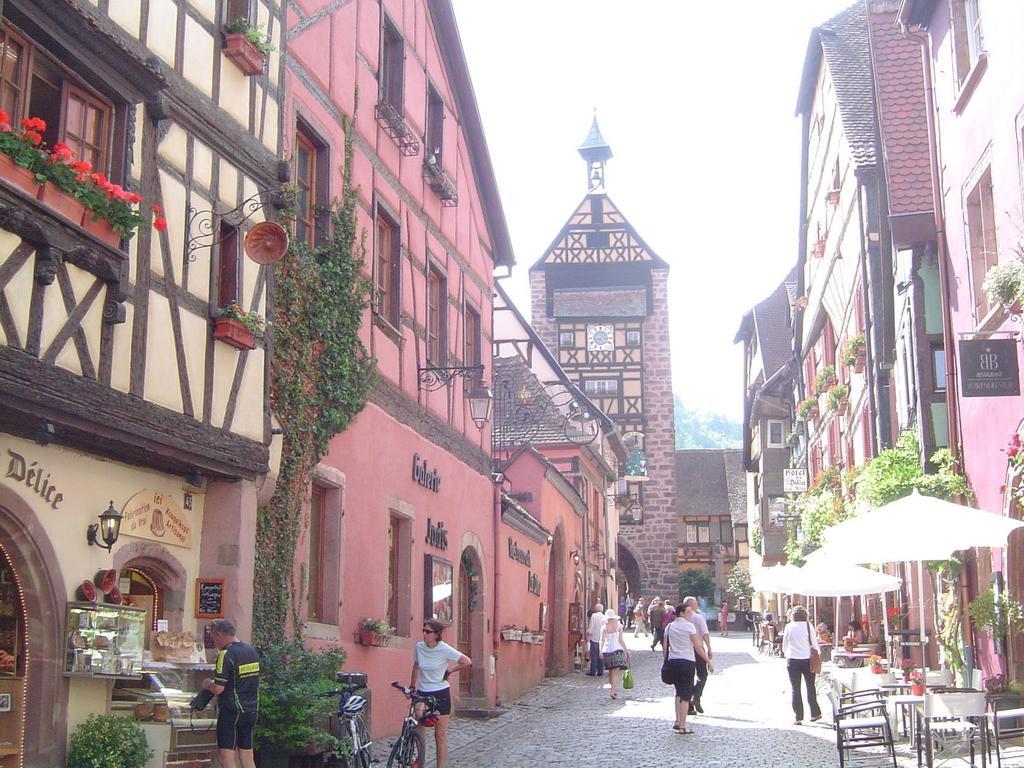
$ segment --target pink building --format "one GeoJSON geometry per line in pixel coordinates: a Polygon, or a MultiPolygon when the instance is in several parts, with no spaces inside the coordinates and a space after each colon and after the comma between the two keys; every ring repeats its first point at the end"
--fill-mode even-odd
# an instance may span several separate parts
{"type": "MultiPolygon", "coordinates": [[[[1024,9],[1019,4],[957,0],[949,4],[925,0],[904,0],[899,20],[922,43],[926,72],[934,88],[934,104],[929,116],[937,139],[932,148],[942,194],[939,223],[946,230],[939,254],[948,258],[949,280],[945,308],[951,316],[951,339],[947,339],[948,368],[960,424],[963,464],[979,508],[1017,516],[1021,513],[1010,492],[1020,481],[1008,468],[1005,450],[1010,436],[1021,429],[1024,404],[1020,396],[964,396],[970,389],[976,354],[967,342],[988,339],[1002,369],[1019,366],[1020,318],[983,289],[985,277],[992,268],[1020,259],[1024,219],[1022,204],[1024,149],[1024,84],[1019,75],[1024,58],[1017,32],[1024,21],[1024,9]]],[[[995,551],[976,559],[978,591],[995,582],[1019,602],[1024,592],[1024,542],[1015,533],[1008,551],[995,551]]],[[[986,675],[1005,670],[1018,680],[1024,672],[1024,640],[1012,634],[1005,661],[994,655],[990,640],[976,636],[980,664],[986,675]]],[[[1019,375],[1011,377],[1019,387],[1019,375]]]]}
{"type": "Polygon", "coordinates": [[[492,269],[513,264],[510,242],[451,5],[447,0],[362,0],[341,4],[320,0],[300,0],[289,7],[286,36],[288,56],[284,129],[292,160],[292,179],[300,187],[299,235],[314,245],[328,224],[324,208],[341,193],[346,125],[354,131],[353,181],[360,188],[359,225],[365,234],[366,275],[374,284],[373,306],[363,322],[364,343],[378,362],[379,381],[366,408],[346,431],[335,438],[319,468],[311,496],[308,532],[299,549],[309,584],[302,631],[310,642],[339,643],[348,651],[347,670],[368,673],[375,735],[397,730],[407,702],[388,686],[394,679],[407,684],[423,619],[433,616],[451,625],[444,639],[470,656],[475,665],[454,684],[460,707],[493,705],[496,694],[493,637],[496,492],[491,473],[489,425],[473,421],[469,397],[491,378],[492,269]],[[353,635],[363,617],[382,618],[396,629],[387,647],[361,646],[353,635]]]}

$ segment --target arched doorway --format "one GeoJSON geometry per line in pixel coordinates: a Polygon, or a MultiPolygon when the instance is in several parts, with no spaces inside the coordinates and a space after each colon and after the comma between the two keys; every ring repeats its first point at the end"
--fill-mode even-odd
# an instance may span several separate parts
{"type": "Polygon", "coordinates": [[[486,625],[486,613],[484,609],[483,581],[479,555],[473,547],[467,546],[462,550],[457,584],[456,647],[475,662],[468,673],[459,675],[459,697],[464,700],[468,698],[481,699],[485,696],[484,634],[486,625]]]}
{"type": "Polygon", "coordinates": [[[0,542],[0,696],[5,714],[0,720],[0,755],[6,755],[19,763],[24,750],[24,721],[26,713],[27,662],[27,619],[22,595],[23,587],[5,547],[0,542]]]}
{"type": "Polygon", "coordinates": [[[574,641],[570,633],[569,608],[567,596],[566,552],[563,529],[560,524],[552,534],[552,543],[549,548],[550,556],[547,574],[548,586],[546,599],[547,603],[548,639],[545,651],[545,675],[549,676],[562,675],[571,670],[571,651],[578,640],[574,641]],[[562,638],[568,638],[568,643],[562,642],[562,638]]]}
{"type": "Polygon", "coordinates": [[[632,598],[633,603],[642,595],[642,576],[640,566],[637,560],[626,544],[620,539],[617,550],[617,564],[622,584],[620,588],[620,599],[627,595],[632,598]]]}
{"type": "MultiPolygon", "coordinates": [[[[184,604],[187,579],[185,569],[164,546],[155,543],[142,541],[134,541],[118,549],[114,557],[114,566],[118,571],[120,588],[129,605],[146,609],[149,628],[155,630],[157,620],[166,620],[170,631],[184,631],[184,604]]],[[[146,638],[146,649],[150,640],[148,632],[146,638]]]]}

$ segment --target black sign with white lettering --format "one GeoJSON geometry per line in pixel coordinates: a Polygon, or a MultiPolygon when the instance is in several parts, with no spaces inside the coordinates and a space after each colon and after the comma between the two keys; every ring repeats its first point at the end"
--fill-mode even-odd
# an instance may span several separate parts
{"type": "Polygon", "coordinates": [[[1020,396],[1020,388],[1017,343],[1016,339],[985,339],[963,340],[959,341],[959,350],[961,361],[961,388],[963,397],[987,397],[1020,396]]]}

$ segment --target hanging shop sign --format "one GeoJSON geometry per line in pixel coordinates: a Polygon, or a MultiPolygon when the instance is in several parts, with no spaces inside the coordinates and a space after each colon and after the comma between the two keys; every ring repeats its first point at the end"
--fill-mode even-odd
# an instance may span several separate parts
{"type": "Polygon", "coordinates": [[[1020,395],[1020,388],[1017,346],[1016,340],[1012,338],[1005,339],[964,339],[959,342],[962,397],[996,397],[1020,395]]]}
{"type": "Polygon", "coordinates": [[[439,493],[441,478],[437,469],[429,470],[426,459],[421,460],[419,454],[415,453],[413,457],[412,477],[414,481],[431,491],[439,493]]]}
{"type": "Polygon", "coordinates": [[[58,492],[56,484],[50,483],[51,477],[50,472],[36,461],[8,448],[8,461],[5,479],[14,484],[26,486],[35,493],[54,509],[59,509],[64,497],[63,493],[58,492]]]}
{"type": "Polygon", "coordinates": [[[807,475],[806,469],[783,469],[783,489],[784,493],[802,493],[806,491],[808,486],[807,475]]]}
{"type": "Polygon", "coordinates": [[[143,490],[132,496],[124,506],[122,513],[123,517],[120,530],[123,534],[188,548],[192,548],[192,530],[190,522],[183,511],[167,492],[153,490],[143,490]]]}
{"type": "Polygon", "coordinates": [[[531,556],[529,550],[521,550],[512,537],[508,537],[508,553],[510,558],[528,567],[531,567],[531,556]]]}
{"type": "Polygon", "coordinates": [[[445,551],[448,547],[448,532],[444,527],[443,521],[440,521],[435,525],[429,517],[427,520],[427,533],[425,541],[429,545],[445,551]]]}

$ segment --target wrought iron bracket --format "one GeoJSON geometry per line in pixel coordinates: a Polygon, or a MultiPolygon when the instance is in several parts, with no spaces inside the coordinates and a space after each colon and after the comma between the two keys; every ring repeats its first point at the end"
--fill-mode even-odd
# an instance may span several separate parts
{"type": "Polygon", "coordinates": [[[277,188],[260,189],[233,209],[220,213],[210,210],[200,210],[191,206],[187,209],[186,232],[188,236],[185,246],[185,255],[188,262],[194,263],[197,249],[210,248],[221,243],[221,238],[216,237],[214,230],[217,219],[226,219],[234,225],[239,226],[268,205],[276,205],[283,193],[277,188]]]}
{"type": "Polygon", "coordinates": [[[461,376],[465,381],[478,382],[482,380],[484,368],[483,364],[475,366],[450,366],[446,367],[430,366],[417,369],[419,388],[429,391],[434,391],[448,384],[456,378],[461,376]]]}

